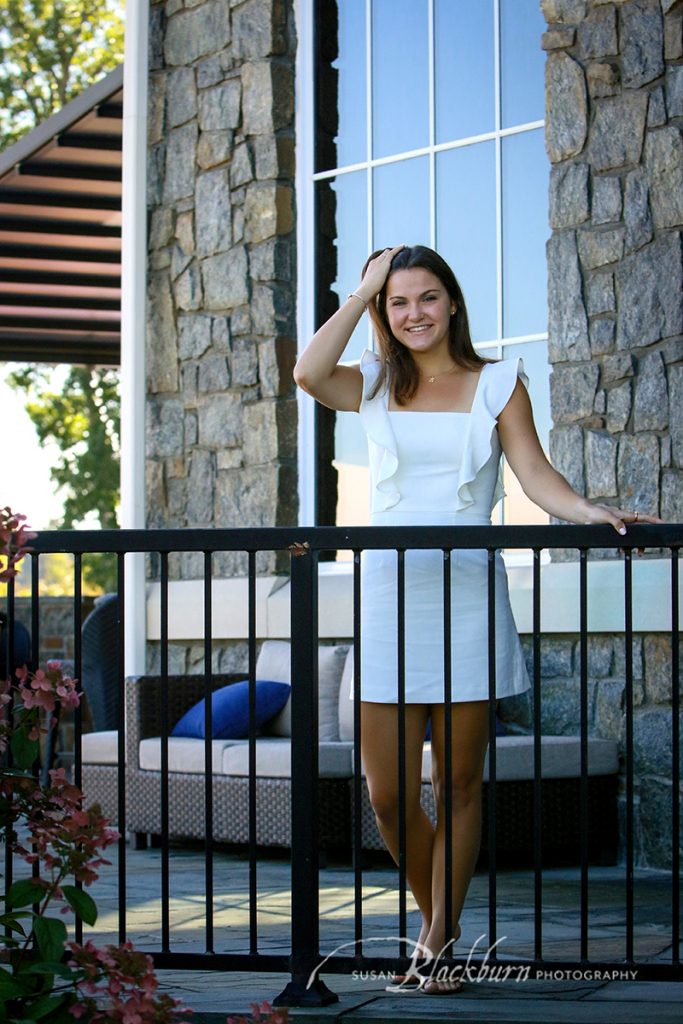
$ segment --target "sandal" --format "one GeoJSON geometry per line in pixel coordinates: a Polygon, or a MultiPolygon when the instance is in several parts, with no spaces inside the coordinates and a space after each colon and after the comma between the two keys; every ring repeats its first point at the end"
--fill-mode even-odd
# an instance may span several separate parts
{"type": "Polygon", "coordinates": [[[394,975],[390,983],[386,986],[385,991],[393,993],[408,991],[416,991],[421,987],[422,983],[415,973],[394,975]]]}
{"type": "Polygon", "coordinates": [[[428,995],[456,995],[464,990],[464,982],[462,978],[449,976],[445,978],[432,977],[435,965],[427,963],[414,968],[407,974],[401,975],[395,975],[392,983],[385,988],[387,992],[395,993],[419,991],[428,995]]]}

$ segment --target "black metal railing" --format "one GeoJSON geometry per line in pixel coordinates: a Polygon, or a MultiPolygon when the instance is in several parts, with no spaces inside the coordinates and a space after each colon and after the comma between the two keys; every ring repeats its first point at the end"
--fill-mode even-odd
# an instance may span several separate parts
{"type": "MultiPolygon", "coordinates": [[[[451,552],[461,550],[487,551],[489,651],[489,769],[487,822],[489,943],[495,945],[499,920],[496,814],[496,652],[495,553],[502,548],[532,550],[533,837],[533,955],[503,958],[507,967],[562,970],[589,965],[594,971],[636,965],[640,980],[683,980],[680,961],[680,751],[679,556],[683,527],[636,525],[621,539],[607,526],[333,528],[44,532],[33,541],[31,626],[34,653],[40,646],[39,560],[54,551],[74,555],[73,624],[76,677],[81,678],[81,557],[90,552],[112,552],[118,560],[119,627],[118,632],[118,747],[117,788],[118,828],[125,837],[132,775],[127,771],[124,664],[126,556],[135,553],[154,555],[160,597],[161,791],[160,857],[162,922],[160,949],[148,950],[159,968],[288,971],[292,979],[279,1000],[289,1004],[322,1003],[336,998],[319,979],[308,985],[321,959],[319,838],[320,800],[318,753],[318,562],[320,554],[343,550],[353,552],[354,750],[350,847],[354,872],[353,955],[334,955],[324,964],[327,973],[344,973],[361,968],[386,972],[408,962],[405,941],[392,956],[375,957],[365,948],[366,930],[363,915],[364,867],[360,811],[364,785],[360,757],[361,555],[372,548],[394,550],[397,558],[400,831],[402,839],[398,868],[398,931],[404,937],[407,931],[405,768],[405,551],[432,548],[443,552],[445,697],[450,702],[451,552]],[[564,549],[579,560],[580,794],[580,954],[576,960],[558,959],[544,954],[544,872],[542,783],[541,554],[546,549],[564,549]],[[671,857],[669,874],[671,956],[654,962],[638,959],[634,945],[635,911],[634,765],[633,552],[640,548],[658,549],[670,561],[671,707],[671,857]],[[588,573],[590,550],[623,551],[623,627],[625,691],[623,888],[625,924],[623,953],[608,960],[588,956],[590,935],[588,573]],[[243,552],[248,560],[248,655],[244,673],[250,684],[248,805],[249,815],[248,952],[217,951],[214,924],[215,885],[214,798],[211,737],[211,696],[216,680],[212,665],[212,561],[216,552],[243,552]],[[258,552],[290,552],[292,690],[291,781],[291,943],[283,954],[263,952],[257,912],[258,874],[255,696],[257,649],[256,610],[256,568],[258,552]],[[175,949],[171,915],[170,851],[173,837],[169,822],[170,783],[168,741],[173,724],[163,694],[169,680],[169,556],[175,552],[203,552],[205,745],[204,750],[204,948],[196,953],[175,949]]],[[[123,941],[129,933],[127,899],[130,884],[124,838],[118,851],[118,938],[123,941]]],[[[76,711],[73,773],[77,786],[82,782],[81,715],[76,711]]],[[[10,659],[15,602],[11,585],[7,597],[10,659]]],[[[446,714],[447,779],[450,775],[450,715],[446,714]]],[[[446,863],[450,863],[453,838],[449,824],[446,835],[446,863]]],[[[446,871],[446,906],[450,908],[451,880],[446,871]]],[[[6,856],[6,879],[10,882],[14,865],[6,856]]],[[[496,950],[489,952],[489,962],[496,963],[496,950]]]]}

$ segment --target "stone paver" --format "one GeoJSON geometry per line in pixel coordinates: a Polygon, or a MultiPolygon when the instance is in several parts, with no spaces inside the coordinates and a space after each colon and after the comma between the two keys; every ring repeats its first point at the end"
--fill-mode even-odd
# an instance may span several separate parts
{"type": "MultiPolygon", "coordinates": [[[[588,964],[577,981],[563,973],[547,978],[492,982],[474,977],[460,996],[447,998],[416,993],[386,994],[385,979],[368,973],[320,975],[340,1001],[323,1008],[297,1008],[289,1012],[310,1022],[343,1019],[350,1022],[448,1020],[480,1022],[570,1022],[574,1024],[680,1024],[683,989],[675,983],[618,980],[625,951],[625,906],[624,869],[619,867],[589,869],[588,961],[615,963],[614,981],[594,977],[588,964]]],[[[288,984],[286,974],[163,970],[158,972],[163,987],[193,1008],[195,1024],[225,1024],[226,1015],[247,1014],[252,1003],[273,999],[288,984]]],[[[205,951],[204,862],[201,850],[173,848],[170,855],[170,949],[180,952],[205,951]]],[[[549,869],[543,876],[542,952],[549,972],[555,963],[580,961],[580,877],[577,869],[549,869]]],[[[214,947],[217,952],[245,953],[249,951],[249,862],[235,854],[217,850],[214,865],[214,947]]],[[[634,947],[637,960],[671,963],[671,883],[666,873],[637,871],[634,888],[634,947]]],[[[128,935],[138,946],[151,952],[161,948],[160,882],[161,851],[127,851],[128,935]]],[[[498,874],[496,930],[501,957],[533,958],[534,951],[533,873],[509,870],[498,874]]],[[[259,952],[287,956],[290,936],[290,863],[284,859],[261,859],[257,866],[257,911],[259,952]]],[[[362,872],[363,926],[367,955],[392,956],[397,954],[398,902],[395,870],[382,864],[362,872]]],[[[354,873],[347,865],[332,864],[320,872],[320,948],[323,956],[345,943],[349,954],[354,938],[354,873]]],[[[476,875],[463,919],[463,938],[456,946],[456,955],[466,957],[473,943],[484,952],[489,932],[488,876],[476,875]]],[[[92,892],[100,907],[100,919],[91,934],[114,941],[118,920],[118,884],[115,864],[105,870],[92,892]]],[[[414,936],[419,927],[419,915],[408,897],[408,934],[414,936]]]]}

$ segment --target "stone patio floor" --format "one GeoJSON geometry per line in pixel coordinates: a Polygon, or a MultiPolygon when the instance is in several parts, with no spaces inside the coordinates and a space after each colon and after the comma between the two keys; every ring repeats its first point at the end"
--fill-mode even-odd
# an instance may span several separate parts
{"type": "MultiPolygon", "coordinates": [[[[623,867],[590,867],[588,963],[580,965],[580,878],[578,868],[546,869],[543,876],[543,956],[552,970],[552,961],[575,961],[579,975],[493,982],[474,977],[459,996],[432,996],[421,993],[385,993],[385,979],[323,972],[321,976],[340,1001],[323,1008],[292,1008],[290,1017],[310,1020],[387,1021],[455,1020],[464,1021],[549,1021],[595,1024],[683,1022],[683,987],[676,981],[645,982],[625,975],[625,877],[623,867]],[[614,962],[613,976],[596,978],[590,963],[614,962]]],[[[224,1024],[227,1015],[247,1014],[252,1003],[272,1000],[287,984],[288,975],[265,973],[159,970],[162,986],[194,1010],[193,1021],[224,1024]]],[[[170,896],[171,949],[175,952],[204,952],[204,854],[200,848],[176,847],[170,851],[170,896]]],[[[214,947],[217,952],[249,953],[249,863],[240,853],[217,850],[214,862],[214,947]]],[[[637,871],[634,884],[634,951],[636,963],[671,963],[671,878],[663,872],[637,871]]],[[[127,851],[127,935],[138,947],[152,952],[161,949],[160,882],[161,850],[127,851]]],[[[497,935],[499,955],[526,958],[534,956],[533,872],[510,870],[497,873],[497,935]]],[[[259,953],[287,955],[290,935],[290,864],[286,858],[269,856],[258,859],[257,890],[259,953]]],[[[373,941],[365,947],[369,955],[391,956],[397,953],[398,915],[397,872],[382,860],[363,872],[363,934],[373,941]]],[[[320,871],[320,948],[322,957],[353,941],[354,875],[348,864],[331,862],[320,871]]],[[[463,934],[455,953],[465,958],[476,941],[479,954],[489,946],[488,874],[475,874],[463,917],[463,934]]],[[[119,899],[117,870],[114,862],[91,889],[101,912],[96,927],[85,932],[100,941],[116,941],[119,899]]],[[[417,937],[418,914],[409,901],[408,935],[417,937]]]]}

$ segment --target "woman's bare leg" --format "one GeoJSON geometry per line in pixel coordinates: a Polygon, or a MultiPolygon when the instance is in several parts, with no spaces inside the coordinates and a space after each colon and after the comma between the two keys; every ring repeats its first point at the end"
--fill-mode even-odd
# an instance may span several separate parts
{"type": "MultiPolygon", "coordinates": [[[[432,852],[434,829],[420,802],[422,754],[429,709],[428,705],[409,704],[405,706],[405,741],[406,879],[422,915],[422,926],[418,941],[423,943],[431,925],[432,903],[432,852]]],[[[399,859],[398,711],[397,704],[386,704],[363,701],[361,705],[361,752],[370,798],[380,832],[389,852],[397,864],[399,859]]]]}
{"type": "Polygon", "coordinates": [[[437,816],[437,824],[433,842],[432,881],[432,918],[425,944],[437,954],[450,940],[457,940],[460,934],[460,917],[479,851],[481,838],[481,795],[483,770],[488,741],[488,703],[483,701],[452,704],[451,711],[452,858],[451,862],[452,896],[451,917],[454,933],[446,936],[445,927],[445,835],[446,793],[445,758],[445,709],[443,705],[432,705],[432,767],[437,816]]]}

